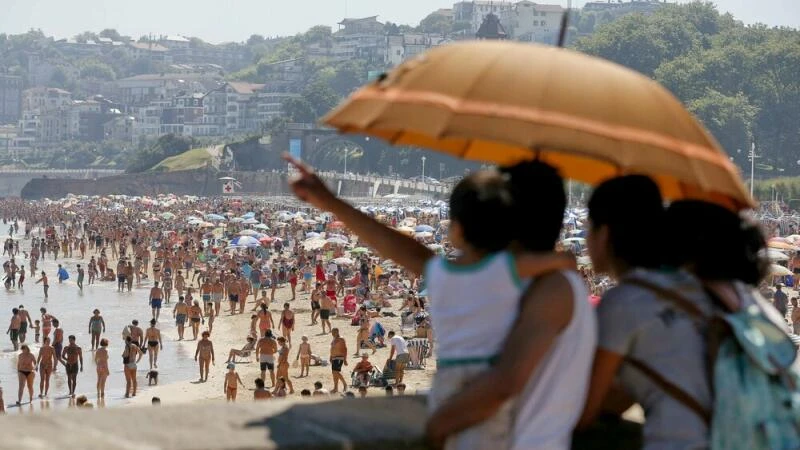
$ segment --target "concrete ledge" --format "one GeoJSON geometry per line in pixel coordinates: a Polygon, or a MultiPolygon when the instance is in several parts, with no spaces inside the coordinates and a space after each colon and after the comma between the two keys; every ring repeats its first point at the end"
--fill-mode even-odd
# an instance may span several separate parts
{"type": "Polygon", "coordinates": [[[90,450],[111,449],[149,450],[232,449],[425,449],[422,436],[426,413],[424,396],[410,397],[347,399],[320,402],[312,401],[273,400],[256,403],[242,402],[235,405],[211,404],[93,410],[75,410],[27,415],[8,414],[0,419],[0,449],[15,450],[57,448],[90,450]]]}

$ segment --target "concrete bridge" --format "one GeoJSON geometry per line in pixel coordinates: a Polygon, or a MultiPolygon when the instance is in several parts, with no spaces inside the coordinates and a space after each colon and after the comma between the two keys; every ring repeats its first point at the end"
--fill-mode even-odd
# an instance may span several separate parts
{"type": "Polygon", "coordinates": [[[99,169],[66,169],[62,170],[56,169],[0,169],[0,197],[14,197],[19,196],[23,187],[30,181],[35,178],[68,179],[75,179],[90,180],[120,174],[124,172],[123,170],[99,169]]]}
{"type": "Polygon", "coordinates": [[[423,194],[445,196],[449,194],[454,185],[447,183],[440,183],[436,184],[394,177],[390,177],[374,175],[365,175],[353,173],[331,172],[318,172],[321,178],[333,183],[335,190],[339,196],[346,192],[342,189],[347,185],[352,184],[366,184],[368,190],[361,196],[372,197],[378,197],[391,194],[423,194]]]}

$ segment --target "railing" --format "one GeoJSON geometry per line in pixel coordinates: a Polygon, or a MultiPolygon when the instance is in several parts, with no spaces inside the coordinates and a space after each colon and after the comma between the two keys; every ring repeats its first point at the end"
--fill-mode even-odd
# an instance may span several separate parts
{"type": "Polygon", "coordinates": [[[451,191],[453,186],[448,183],[433,184],[428,182],[416,181],[406,179],[371,175],[365,175],[354,173],[344,173],[338,172],[327,171],[323,172],[318,172],[321,177],[337,180],[357,181],[371,183],[379,182],[391,186],[399,185],[399,187],[413,189],[423,191],[439,193],[447,193],[451,191]]]}
{"type": "Polygon", "coordinates": [[[0,174],[79,174],[100,174],[109,176],[112,175],[116,175],[124,173],[124,170],[104,169],[0,169],[0,174]]]}

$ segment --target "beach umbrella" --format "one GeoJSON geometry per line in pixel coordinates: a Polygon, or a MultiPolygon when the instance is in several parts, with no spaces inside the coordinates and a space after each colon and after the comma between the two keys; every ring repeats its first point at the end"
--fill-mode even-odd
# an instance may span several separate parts
{"type": "Polygon", "coordinates": [[[247,218],[242,221],[243,224],[248,225],[254,225],[259,223],[259,221],[253,218],[247,218]]]}
{"type": "Polygon", "coordinates": [[[333,262],[339,265],[351,265],[355,262],[352,259],[344,257],[340,257],[333,260],[333,262]]]}
{"type": "Polygon", "coordinates": [[[426,225],[420,225],[416,227],[415,226],[415,231],[419,233],[422,232],[434,232],[435,230],[432,226],[426,225]]]}
{"type": "Polygon", "coordinates": [[[404,234],[410,235],[414,235],[415,232],[413,228],[405,226],[400,226],[402,227],[398,227],[397,230],[398,231],[404,234]]]}
{"type": "Polygon", "coordinates": [[[800,248],[791,244],[780,241],[775,241],[771,240],[768,244],[768,247],[776,249],[783,250],[796,251],[794,252],[800,251],[800,248]]]}
{"type": "Polygon", "coordinates": [[[274,240],[274,238],[267,236],[263,236],[258,239],[259,243],[266,246],[267,245],[271,244],[274,240]]]}
{"type": "Polygon", "coordinates": [[[623,174],[642,174],[654,177],[666,199],[692,198],[712,201],[737,209],[754,206],[736,167],[715,140],[669,91],[649,77],[608,61],[570,50],[543,45],[502,40],[481,40],[442,45],[406,61],[354,93],[324,118],[324,123],[342,132],[379,137],[399,146],[411,146],[431,149],[461,158],[505,165],[534,158],[552,165],[565,177],[594,185],[623,174]]]}
{"type": "Polygon", "coordinates": [[[368,249],[364,247],[358,247],[351,250],[350,251],[351,254],[362,254],[371,252],[368,249]]]}
{"type": "Polygon", "coordinates": [[[217,221],[226,220],[224,216],[217,214],[212,214],[206,214],[205,217],[206,220],[210,220],[217,221]]]}
{"type": "Polygon", "coordinates": [[[329,238],[325,241],[333,245],[346,245],[350,242],[349,241],[336,237],[332,237],[334,238],[329,238]]]}
{"type": "Polygon", "coordinates": [[[262,234],[254,230],[251,230],[247,229],[249,230],[243,230],[238,233],[241,236],[257,236],[262,234]]]}
{"type": "Polygon", "coordinates": [[[252,212],[249,212],[245,213],[242,217],[246,219],[253,218],[255,217],[255,213],[251,211],[252,212]]]}
{"type": "Polygon", "coordinates": [[[161,214],[160,217],[166,220],[171,220],[175,218],[175,214],[170,212],[165,212],[161,214]]]}
{"type": "Polygon", "coordinates": [[[260,241],[255,238],[250,236],[239,236],[230,241],[230,246],[243,247],[256,247],[260,245],[260,241]]]}
{"type": "Polygon", "coordinates": [[[770,275],[775,276],[783,276],[792,275],[792,272],[787,268],[778,264],[771,264],[769,270],[770,275]]]}
{"type": "Polygon", "coordinates": [[[246,220],[240,217],[235,217],[229,220],[232,222],[237,223],[241,223],[245,221],[246,220]]]}
{"type": "Polygon", "coordinates": [[[262,223],[258,223],[252,228],[262,230],[268,230],[269,228],[268,226],[262,223]]]}
{"type": "Polygon", "coordinates": [[[424,232],[420,232],[416,233],[416,237],[419,238],[429,238],[433,236],[433,233],[425,231],[424,232]]]}
{"type": "Polygon", "coordinates": [[[787,255],[775,249],[769,248],[761,255],[767,257],[771,261],[775,262],[780,261],[786,261],[790,259],[787,255]]]}
{"type": "Polygon", "coordinates": [[[314,250],[323,248],[327,244],[326,240],[318,237],[314,237],[305,241],[304,241],[303,245],[305,249],[310,250],[314,250]]]}
{"type": "Polygon", "coordinates": [[[320,235],[320,233],[314,232],[310,232],[306,233],[306,238],[312,238],[319,237],[320,235]]]}

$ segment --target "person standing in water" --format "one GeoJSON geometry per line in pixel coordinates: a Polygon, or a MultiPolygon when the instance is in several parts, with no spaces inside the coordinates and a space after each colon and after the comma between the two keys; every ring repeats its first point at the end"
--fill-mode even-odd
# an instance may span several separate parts
{"type": "Polygon", "coordinates": [[[69,395],[73,398],[75,395],[76,386],[78,371],[83,372],[83,362],[82,349],[76,345],[76,337],[71,334],[68,338],[69,343],[63,350],[61,357],[66,368],[68,383],[69,395]]]}
{"type": "Polygon", "coordinates": [[[151,307],[152,311],[152,319],[158,320],[162,303],[163,294],[162,290],[159,286],[159,282],[157,280],[151,289],[149,297],[149,303],[151,307]]]}
{"type": "Polygon", "coordinates": [[[179,341],[184,339],[185,325],[188,317],[189,309],[188,305],[184,301],[184,297],[179,295],[179,299],[173,310],[173,317],[175,317],[179,341]]]}
{"type": "Polygon", "coordinates": [[[156,319],[151,319],[149,328],[145,332],[145,339],[149,352],[149,356],[150,370],[157,369],[158,367],[157,362],[159,350],[163,350],[163,344],[160,331],[156,326],[156,319]]]}
{"type": "Polygon", "coordinates": [[[40,391],[39,398],[43,398],[48,395],[51,376],[55,367],[58,363],[58,358],[54,348],[50,344],[50,337],[45,337],[37,358],[37,363],[40,373],[40,391]]]}
{"type": "Polygon", "coordinates": [[[109,374],[108,359],[109,358],[107,349],[108,343],[107,339],[100,339],[100,346],[96,351],[94,355],[94,360],[96,365],[97,377],[97,398],[104,398],[104,393],[106,381],[109,374]]]}
{"type": "Polygon", "coordinates": [[[79,288],[79,290],[83,291],[83,284],[85,272],[83,268],[82,268],[80,264],[78,264],[77,267],[77,279],[76,283],[79,288]]]}
{"type": "Polygon", "coordinates": [[[29,396],[29,402],[32,402],[33,396],[33,386],[35,375],[37,361],[35,356],[31,353],[30,348],[26,345],[22,345],[21,348],[22,352],[18,355],[17,366],[19,382],[18,398],[17,405],[20,405],[23,397],[25,386],[27,385],[29,396]]]}
{"type": "Polygon", "coordinates": [[[40,279],[36,281],[36,284],[42,283],[44,295],[44,298],[47,299],[48,297],[49,285],[48,278],[45,272],[46,271],[41,271],[41,275],[40,279]]]}
{"type": "Polygon", "coordinates": [[[91,336],[91,350],[93,351],[99,348],[100,344],[100,339],[101,333],[105,333],[105,322],[98,309],[95,309],[92,316],[89,321],[89,332],[91,336]]]}

